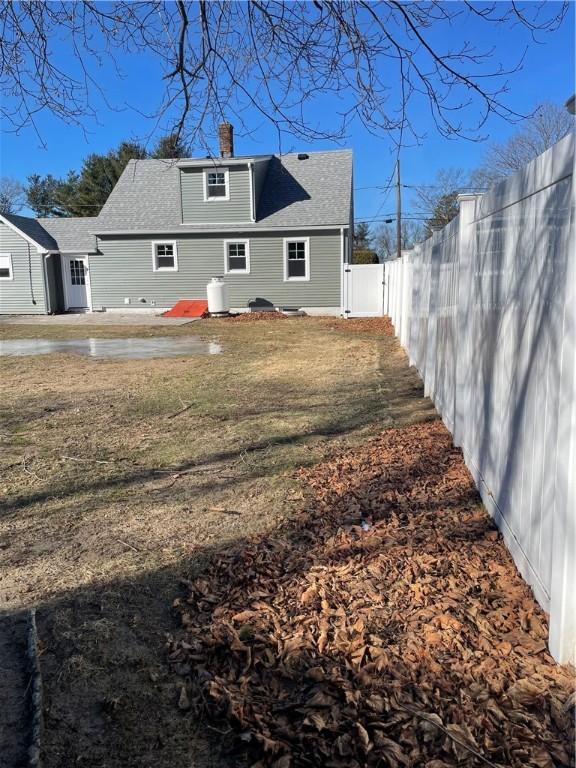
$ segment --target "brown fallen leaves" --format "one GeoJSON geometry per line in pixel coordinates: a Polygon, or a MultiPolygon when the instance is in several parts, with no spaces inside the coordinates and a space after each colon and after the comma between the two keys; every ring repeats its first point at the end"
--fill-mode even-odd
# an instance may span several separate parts
{"type": "Polygon", "coordinates": [[[352,318],[348,319],[342,318],[331,318],[326,320],[326,325],[334,330],[339,330],[353,332],[369,333],[388,336],[394,336],[394,329],[391,321],[389,317],[376,317],[372,318],[352,318]]]}
{"type": "Polygon", "coordinates": [[[546,650],[547,623],[480,503],[470,477],[444,426],[438,421],[387,431],[366,445],[300,474],[311,490],[306,509],[271,535],[219,557],[204,577],[190,584],[187,597],[176,602],[185,631],[181,639],[170,641],[169,657],[176,670],[185,669],[186,703],[210,717],[226,719],[237,735],[237,743],[257,768],[372,766],[438,768],[486,765],[545,768],[573,765],[573,674],[569,668],[556,666],[546,650]]]}

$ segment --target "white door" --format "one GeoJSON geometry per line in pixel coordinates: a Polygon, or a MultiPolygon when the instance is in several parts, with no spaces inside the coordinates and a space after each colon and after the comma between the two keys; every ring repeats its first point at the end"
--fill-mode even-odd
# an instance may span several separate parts
{"type": "Polygon", "coordinates": [[[360,265],[344,264],[344,288],[345,314],[349,317],[375,317],[383,315],[384,281],[384,264],[372,264],[360,265]]]}
{"type": "Polygon", "coordinates": [[[87,289],[88,271],[87,257],[63,257],[63,264],[62,262],[65,289],[66,305],[66,309],[83,309],[88,308],[88,293],[87,289]]]}

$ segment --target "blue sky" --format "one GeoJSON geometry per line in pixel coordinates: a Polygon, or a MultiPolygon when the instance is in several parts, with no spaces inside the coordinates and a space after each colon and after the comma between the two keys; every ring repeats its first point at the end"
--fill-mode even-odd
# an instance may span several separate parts
{"type": "MultiPolygon", "coordinates": [[[[39,126],[47,147],[43,147],[32,129],[25,129],[18,135],[3,131],[0,152],[0,174],[24,181],[29,174],[36,173],[63,176],[71,169],[80,169],[83,158],[91,152],[104,152],[116,146],[123,139],[147,137],[153,126],[140,112],[151,112],[157,103],[162,86],[159,69],[151,55],[131,55],[121,61],[125,76],[121,80],[105,62],[97,76],[111,103],[118,105],[132,104],[139,112],[127,106],[113,112],[97,99],[99,124],[86,121],[86,133],[79,127],[65,125],[46,113],[40,117],[39,126]]],[[[540,43],[533,42],[522,27],[497,27],[467,22],[437,35],[437,43],[444,47],[454,40],[470,39],[481,46],[496,48],[495,59],[508,67],[515,64],[528,43],[528,49],[522,70],[510,76],[507,104],[520,113],[528,113],[540,101],[546,100],[562,104],[574,91],[574,40],[575,6],[571,2],[568,15],[559,31],[552,34],[539,33],[540,43]]],[[[475,168],[481,161],[487,145],[459,139],[447,140],[437,133],[425,104],[418,102],[413,117],[420,133],[427,134],[420,146],[408,147],[401,152],[403,182],[409,184],[431,184],[438,169],[449,167],[475,168]]],[[[392,142],[388,138],[371,136],[361,124],[355,124],[343,145],[354,149],[355,209],[358,220],[393,212],[394,195],[371,189],[361,189],[386,184],[392,171],[394,159],[392,142]]],[[[258,116],[247,113],[245,120],[256,135],[249,136],[236,135],[236,153],[241,154],[260,153],[278,150],[275,130],[258,116]]],[[[518,128],[493,115],[483,130],[489,141],[502,141],[518,128]]],[[[329,142],[308,143],[294,138],[284,142],[284,149],[310,150],[336,148],[329,142]]],[[[320,122],[327,117],[325,105],[319,105],[310,112],[312,118],[320,122]]],[[[410,211],[410,191],[404,190],[404,210],[410,211]]]]}

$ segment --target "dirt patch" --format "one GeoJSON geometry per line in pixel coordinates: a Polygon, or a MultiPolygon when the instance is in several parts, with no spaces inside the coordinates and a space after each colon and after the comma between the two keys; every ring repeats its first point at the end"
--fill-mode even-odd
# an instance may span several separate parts
{"type": "Polygon", "coordinates": [[[425,766],[437,768],[462,765],[570,766],[574,758],[574,671],[555,664],[546,649],[547,622],[482,505],[470,476],[445,427],[439,421],[387,431],[363,446],[301,473],[311,492],[305,509],[271,535],[257,537],[246,546],[228,551],[200,578],[190,583],[187,598],[176,601],[186,633],[171,644],[171,662],[184,680],[183,700],[196,712],[224,721],[236,736],[237,750],[262,766],[425,766]]]}
{"type": "Polygon", "coordinates": [[[255,323],[208,320],[177,328],[0,326],[1,338],[165,337],[194,335],[223,344],[224,355],[132,361],[102,361],[63,354],[0,360],[3,399],[0,408],[0,555],[0,603],[10,612],[37,605],[46,701],[45,765],[49,768],[72,765],[114,768],[220,766],[222,734],[177,708],[180,685],[165,669],[165,633],[178,627],[169,609],[180,578],[195,579],[214,555],[252,535],[264,534],[292,515],[302,504],[302,485],[294,476],[295,469],[322,461],[331,451],[360,443],[386,426],[403,425],[435,417],[431,403],[422,397],[422,387],[395,339],[332,332],[315,318],[284,318],[285,322],[255,323]]]}

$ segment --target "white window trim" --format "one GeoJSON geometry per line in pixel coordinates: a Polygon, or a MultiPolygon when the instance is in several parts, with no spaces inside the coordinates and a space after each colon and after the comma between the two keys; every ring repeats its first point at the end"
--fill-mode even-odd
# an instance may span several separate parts
{"type": "Polygon", "coordinates": [[[224,274],[250,274],[250,241],[247,239],[228,239],[224,241],[224,274]],[[228,246],[231,244],[244,244],[246,257],[246,269],[242,270],[233,269],[229,269],[228,264],[228,246]]]}
{"type": "Polygon", "coordinates": [[[310,281],[310,237],[292,237],[290,238],[284,238],[284,282],[295,282],[310,281]],[[304,277],[288,277],[288,244],[293,242],[304,242],[305,246],[305,269],[306,273],[304,277]]]}
{"type": "Polygon", "coordinates": [[[152,249],[152,260],[153,272],[178,272],[178,262],[177,241],[169,240],[158,240],[156,241],[152,241],[151,245],[152,249]],[[174,263],[174,267],[169,268],[167,267],[157,267],[156,257],[157,259],[157,245],[173,245],[174,263]]]}
{"type": "Polygon", "coordinates": [[[0,258],[7,258],[9,263],[9,277],[0,277],[0,281],[11,281],[14,279],[12,254],[10,253],[4,252],[0,254],[0,258]]]}
{"type": "Polygon", "coordinates": [[[229,201],[230,199],[229,170],[228,168],[219,167],[219,166],[203,168],[203,176],[204,198],[204,202],[229,201]],[[208,172],[217,172],[224,173],[225,177],[226,195],[217,197],[209,197],[208,192],[208,172]]]}

